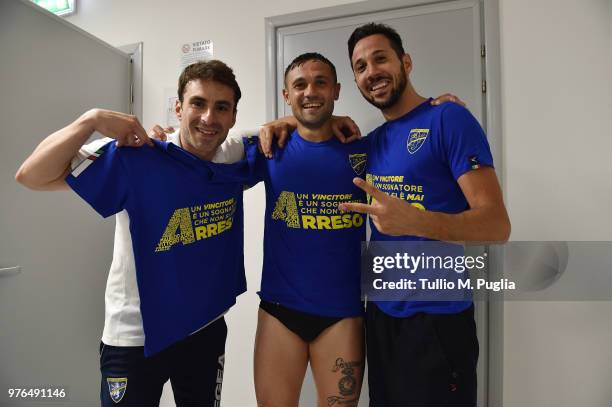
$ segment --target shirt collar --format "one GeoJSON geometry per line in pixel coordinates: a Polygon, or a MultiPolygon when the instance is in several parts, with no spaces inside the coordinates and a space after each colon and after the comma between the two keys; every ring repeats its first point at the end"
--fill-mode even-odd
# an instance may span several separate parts
{"type": "MultiPolygon", "coordinates": [[[[180,129],[177,129],[172,133],[167,136],[167,143],[172,144],[184,150],[181,143],[180,138],[180,129]]],[[[217,149],[214,156],[210,161],[215,162],[222,162],[223,148],[227,142],[227,138],[217,149]]]]}

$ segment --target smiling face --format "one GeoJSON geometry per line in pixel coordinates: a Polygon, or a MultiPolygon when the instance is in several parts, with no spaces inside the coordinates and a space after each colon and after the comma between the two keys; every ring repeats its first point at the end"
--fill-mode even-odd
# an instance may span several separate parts
{"type": "Polygon", "coordinates": [[[320,60],[308,60],[289,71],[285,78],[285,89],[283,89],[283,95],[287,104],[291,106],[293,114],[301,125],[308,129],[319,129],[327,123],[333,114],[334,102],[339,96],[340,84],[337,83],[330,66],[320,60]]]}
{"type": "Polygon", "coordinates": [[[400,58],[387,38],[381,34],[374,34],[359,40],[355,45],[351,59],[352,66],[356,83],[361,93],[367,101],[383,111],[392,107],[400,100],[408,84],[408,74],[411,70],[412,64],[409,54],[405,54],[400,58]]]}
{"type": "Polygon", "coordinates": [[[211,160],[218,148],[226,138],[231,127],[235,124],[236,114],[233,89],[230,87],[213,80],[190,80],[185,87],[183,94],[183,101],[176,101],[176,114],[180,121],[180,139],[182,147],[193,154],[205,160],[211,160]]]}

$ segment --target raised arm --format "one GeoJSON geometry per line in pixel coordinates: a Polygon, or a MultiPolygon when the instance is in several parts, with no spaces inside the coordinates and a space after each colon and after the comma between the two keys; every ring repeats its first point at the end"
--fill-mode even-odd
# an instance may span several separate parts
{"type": "Polygon", "coordinates": [[[15,177],[17,182],[33,190],[59,190],[68,188],[65,179],[70,170],[70,165],[72,160],[95,130],[106,136],[116,139],[118,146],[129,146],[138,147],[146,144],[153,145],[151,141],[135,116],[122,113],[99,109],[92,109],[82,115],[72,123],[45,138],[24,162],[19,169],[15,177]]]}
{"type": "MultiPolygon", "coordinates": [[[[275,138],[279,147],[283,148],[288,135],[297,127],[297,119],[292,116],[285,116],[265,124],[260,128],[259,133],[260,150],[268,158],[272,158],[272,143],[275,138]]],[[[361,138],[361,131],[355,122],[348,116],[332,116],[332,129],[336,138],[345,144],[361,138]]],[[[431,105],[439,105],[445,102],[452,102],[464,106],[466,105],[460,98],[450,93],[446,93],[437,97],[431,101],[431,105]]]]}
{"type": "MultiPolygon", "coordinates": [[[[297,126],[297,119],[292,116],[286,116],[267,123],[262,126],[259,131],[259,147],[263,154],[268,158],[272,158],[272,143],[275,138],[277,143],[280,148],[284,147],[286,140],[289,135],[297,126]]],[[[350,117],[346,116],[332,116],[332,129],[336,138],[344,143],[348,143],[358,139],[361,137],[360,129],[350,117]]]]}

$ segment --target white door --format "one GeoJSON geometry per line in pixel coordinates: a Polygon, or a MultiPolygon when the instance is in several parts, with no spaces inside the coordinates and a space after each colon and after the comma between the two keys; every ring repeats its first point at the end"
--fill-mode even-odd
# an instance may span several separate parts
{"type": "MultiPolygon", "coordinates": [[[[336,67],[339,81],[342,86],[339,100],[335,106],[335,115],[349,115],[356,121],[364,135],[384,122],[380,111],[365,101],[355,85],[348,55],[347,41],[354,28],[369,22],[382,22],[395,28],[403,39],[405,50],[413,57],[412,81],[417,91],[424,96],[435,96],[448,92],[458,95],[484,126],[484,100],[482,87],[483,71],[480,6],[478,0],[462,0],[409,7],[381,12],[373,12],[332,19],[322,11],[318,21],[301,24],[288,24],[279,17],[274,40],[276,45],[271,60],[276,62],[274,81],[276,88],[276,115],[291,115],[291,108],[285,104],[280,91],[283,87],[283,77],[285,68],[295,57],[304,52],[319,52],[332,61],[336,67]]],[[[480,345],[479,378],[479,406],[486,405],[486,380],[487,352],[486,303],[476,301],[476,315],[480,345]]],[[[311,406],[316,404],[314,386],[309,372],[299,405],[311,406]]],[[[367,380],[365,381],[359,406],[367,406],[367,380]]],[[[304,14],[309,21],[317,20],[317,11],[304,14]]],[[[343,14],[351,14],[349,5],[343,14]]],[[[299,15],[292,20],[299,20],[299,15]]]]}
{"type": "Polygon", "coordinates": [[[65,389],[67,399],[60,402],[40,401],[31,405],[84,406],[97,405],[99,397],[98,347],[104,320],[104,292],[107,273],[112,256],[113,222],[104,221],[71,192],[42,193],[29,191],[15,182],[14,176],[20,164],[45,136],[68,123],[89,108],[100,107],[127,112],[129,107],[129,57],[90,35],[26,1],[2,0],[0,4],[0,272],[0,406],[30,405],[25,398],[19,401],[9,398],[9,388],[65,389]]]}

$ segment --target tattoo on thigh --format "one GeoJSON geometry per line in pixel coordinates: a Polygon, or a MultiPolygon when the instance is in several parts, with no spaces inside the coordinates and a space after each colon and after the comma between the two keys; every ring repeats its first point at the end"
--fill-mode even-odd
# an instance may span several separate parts
{"type": "Polygon", "coordinates": [[[355,376],[360,374],[360,372],[355,370],[362,367],[362,361],[345,362],[341,357],[335,360],[335,364],[332,368],[332,372],[341,372],[342,376],[338,383],[338,389],[340,394],[336,396],[329,396],[327,399],[328,406],[348,404],[352,404],[357,402],[358,377],[355,376]]]}

